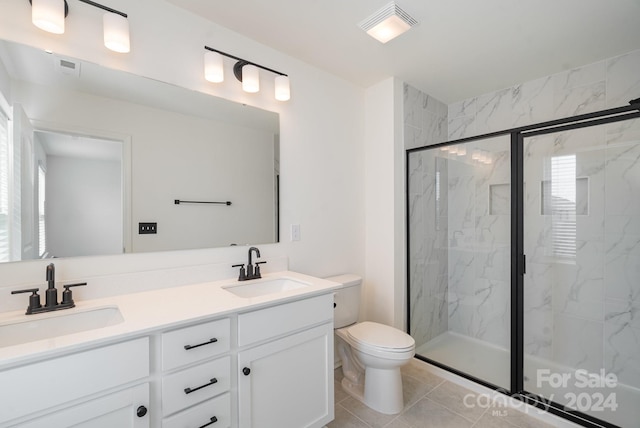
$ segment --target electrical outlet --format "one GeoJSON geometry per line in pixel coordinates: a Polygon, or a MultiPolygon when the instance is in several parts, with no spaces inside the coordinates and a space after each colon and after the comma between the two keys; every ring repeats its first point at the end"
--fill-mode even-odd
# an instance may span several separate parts
{"type": "Polygon", "coordinates": [[[291,227],[291,241],[300,241],[300,225],[298,224],[292,224],[291,227]]]}
{"type": "Polygon", "coordinates": [[[139,234],[157,234],[157,223],[155,222],[149,222],[145,223],[139,223],[139,234]]]}

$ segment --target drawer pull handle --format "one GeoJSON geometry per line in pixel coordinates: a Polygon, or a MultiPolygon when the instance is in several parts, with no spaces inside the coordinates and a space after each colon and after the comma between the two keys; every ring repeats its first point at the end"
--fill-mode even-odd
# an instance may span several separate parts
{"type": "Polygon", "coordinates": [[[184,390],[185,394],[189,394],[196,391],[201,389],[212,385],[218,382],[219,381],[215,378],[212,378],[209,383],[208,383],[192,389],[193,388],[185,388],[184,390]]]}
{"type": "Polygon", "coordinates": [[[213,424],[216,422],[217,422],[217,417],[214,416],[210,418],[210,422],[207,423],[199,427],[200,428],[204,428],[213,424]]]}
{"type": "Polygon", "coordinates": [[[186,350],[194,349],[195,348],[210,344],[215,343],[218,341],[217,338],[213,338],[209,340],[209,341],[195,345],[185,345],[184,348],[186,350]]]}

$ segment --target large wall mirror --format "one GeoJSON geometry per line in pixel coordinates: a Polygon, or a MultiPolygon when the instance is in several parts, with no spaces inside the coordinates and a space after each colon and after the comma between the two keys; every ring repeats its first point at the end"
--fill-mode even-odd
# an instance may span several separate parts
{"type": "Polygon", "coordinates": [[[278,242],[279,118],[277,114],[72,58],[62,57],[31,47],[0,40],[0,91],[4,99],[0,105],[0,262],[52,257],[66,257],[204,248],[278,242]]]}

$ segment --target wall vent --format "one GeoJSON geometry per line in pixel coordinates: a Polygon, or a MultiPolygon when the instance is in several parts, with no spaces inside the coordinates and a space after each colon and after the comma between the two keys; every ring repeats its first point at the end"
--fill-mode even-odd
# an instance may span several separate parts
{"type": "Polygon", "coordinates": [[[81,63],[77,62],[67,59],[57,57],[55,60],[55,67],[57,71],[63,74],[79,77],[80,73],[81,63]]]}
{"type": "Polygon", "coordinates": [[[391,2],[360,23],[359,27],[366,31],[370,30],[391,16],[396,16],[406,23],[410,27],[415,26],[418,22],[394,2],[391,2]]]}

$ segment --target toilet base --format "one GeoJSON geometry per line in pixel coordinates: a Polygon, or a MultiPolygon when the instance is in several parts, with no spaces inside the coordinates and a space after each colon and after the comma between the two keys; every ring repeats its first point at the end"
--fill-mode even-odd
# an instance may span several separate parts
{"type": "Polygon", "coordinates": [[[362,384],[355,384],[351,382],[345,376],[341,383],[343,390],[349,395],[364,403],[364,388],[362,384]]]}
{"type": "Polygon", "coordinates": [[[353,383],[345,377],[342,381],[343,390],[348,394],[366,405],[370,408],[382,414],[398,414],[403,410],[404,406],[401,373],[399,368],[393,369],[378,369],[367,367],[364,376],[364,381],[357,384],[353,383]]]}

